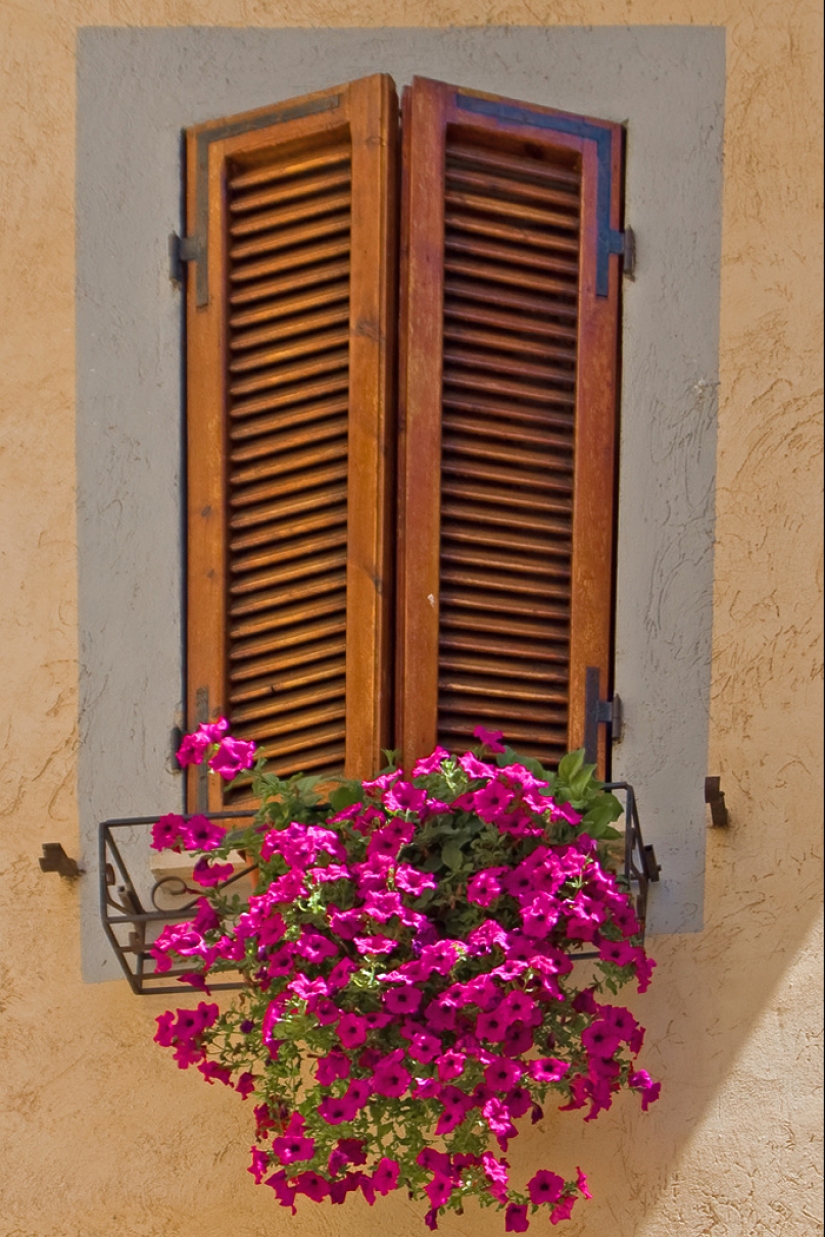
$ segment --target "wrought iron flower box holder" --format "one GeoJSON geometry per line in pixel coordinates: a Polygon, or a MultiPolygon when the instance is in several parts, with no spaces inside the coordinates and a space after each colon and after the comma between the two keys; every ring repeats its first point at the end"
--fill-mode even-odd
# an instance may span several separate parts
{"type": "MultiPolygon", "coordinates": [[[[161,877],[152,884],[147,898],[138,894],[139,881],[132,879],[119,839],[129,831],[142,830],[146,840],[143,854],[149,854],[149,831],[159,818],[155,816],[106,820],[99,825],[99,856],[100,902],[103,927],[133,992],[137,994],[184,994],[188,988],[179,979],[193,968],[181,967],[158,973],[150,950],[153,941],[165,925],[185,921],[194,916],[197,901],[204,894],[201,889],[175,876],[161,877]],[[171,908],[160,907],[159,900],[163,895],[179,898],[178,904],[171,908]]],[[[634,788],[624,781],[605,784],[605,789],[625,795],[624,856],[621,875],[634,896],[636,913],[644,934],[649,883],[658,881],[660,869],[651,846],[643,843],[634,788]]],[[[219,886],[224,890],[242,881],[256,870],[253,864],[237,871],[219,886]]],[[[231,811],[208,814],[210,820],[254,818],[255,811],[231,811]]],[[[211,992],[243,988],[243,982],[217,979],[209,984],[211,992]]],[[[596,957],[594,951],[578,950],[570,956],[575,960],[596,957]]]]}

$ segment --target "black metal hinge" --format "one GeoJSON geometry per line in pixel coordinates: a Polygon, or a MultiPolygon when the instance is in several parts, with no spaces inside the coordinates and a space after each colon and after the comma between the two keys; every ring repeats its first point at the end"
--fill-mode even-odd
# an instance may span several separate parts
{"type": "Polygon", "coordinates": [[[623,247],[622,251],[623,261],[623,273],[625,277],[632,281],[635,279],[636,258],[636,241],[635,234],[632,228],[626,227],[622,233],[623,241],[623,247]]]}
{"type": "Polygon", "coordinates": [[[169,235],[169,276],[173,283],[182,285],[184,277],[183,267],[185,263],[198,261],[201,255],[202,243],[199,237],[181,237],[174,232],[169,235]]]}
{"type": "Polygon", "coordinates": [[[609,727],[612,741],[619,742],[621,738],[623,716],[621,698],[615,693],[610,700],[600,700],[600,671],[598,667],[587,667],[585,683],[585,732],[584,736],[585,758],[588,763],[596,763],[598,753],[598,725],[605,725],[609,727]]]}

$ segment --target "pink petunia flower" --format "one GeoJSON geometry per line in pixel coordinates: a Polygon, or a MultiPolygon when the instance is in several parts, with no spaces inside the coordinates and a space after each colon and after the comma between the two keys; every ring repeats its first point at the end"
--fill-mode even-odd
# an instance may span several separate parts
{"type": "Polygon", "coordinates": [[[183,816],[173,813],[168,813],[163,816],[153,825],[151,833],[152,838],[151,847],[159,851],[166,849],[180,849],[182,842],[181,832],[185,823],[183,816]]]}
{"type": "Polygon", "coordinates": [[[226,736],[221,741],[215,754],[209,759],[208,763],[211,770],[217,773],[226,780],[232,780],[240,771],[251,768],[253,764],[256,747],[255,743],[236,739],[226,736]]]}
{"type": "Polygon", "coordinates": [[[556,1203],[561,1196],[565,1183],[561,1176],[547,1170],[539,1170],[528,1183],[527,1189],[531,1202],[536,1205],[556,1203]]]}
{"type": "Polygon", "coordinates": [[[505,1232],[523,1233],[529,1230],[528,1208],[526,1204],[514,1204],[512,1203],[507,1206],[505,1213],[505,1232]]]}
{"type": "Polygon", "coordinates": [[[384,1196],[398,1187],[398,1181],[400,1166],[398,1162],[387,1157],[382,1157],[372,1175],[372,1182],[376,1192],[384,1196]]]}
{"type": "Polygon", "coordinates": [[[503,742],[503,733],[500,731],[490,731],[481,725],[478,725],[473,732],[475,738],[492,753],[502,753],[505,749],[503,742]]]}

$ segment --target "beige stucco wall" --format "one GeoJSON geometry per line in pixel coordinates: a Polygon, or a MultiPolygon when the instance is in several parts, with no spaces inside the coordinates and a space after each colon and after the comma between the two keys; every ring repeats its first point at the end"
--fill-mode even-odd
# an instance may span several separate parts
{"type": "MultiPolygon", "coordinates": [[[[525,1160],[588,1167],[595,1196],[565,1231],[590,1237],[807,1237],[821,1231],[818,1071],[820,928],[821,727],[821,567],[819,431],[821,408],[821,39],[818,8],[812,1],[581,0],[577,3],[388,3],[132,0],[0,0],[0,270],[0,622],[4,651],[0,985],[0,1198],[0,1237],[256,1237],[267,1234],[404,1237],[421,1231],[419,1209],[397,1198],[375,1207],[305,1208],[293,1220],[247,1178],[248,1114],[234,1097],[181,1072],[150,1041],[163,1000],[132,998],[124,984],[82,985],[76,888],[38,871],[37,856],[46,840],[77,850],[75,783],[77,684],[73,449],[73,309],[74,39],[78,25],[697,24],[726,26],[728,45],[714,649],[709,772],[721,774],[733,823],[709,837],[704,932],[651,940],[659,965],[653,989],[637,1006],[650,1030],[644,1064],[666,1082],[662,1101],[643,1118],[631,1098],[588,1128],[569,1115],[547,1120],[529,1136],[525,1160]]],[[[502,1231],[501,1221],[484,1212],[444,1221],[442,1232],[484,1236],[502,1231]]]]}

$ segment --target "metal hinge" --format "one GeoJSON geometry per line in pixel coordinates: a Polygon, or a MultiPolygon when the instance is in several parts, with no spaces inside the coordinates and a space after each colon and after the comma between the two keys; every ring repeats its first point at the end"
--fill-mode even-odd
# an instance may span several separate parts
{"type": "Polygon", "coordinates": [[[598,725],[609,726],[611,741],[618,743],[621,739],[623,716],[621,699],[616,693],[608,700],[600,700],[600,671],[598,667],[587,667],[585,682],[585,731],[584,736],[585,758],[589,763],[597,762],[598,746],[598,725]]]}
{"type": "Polygon", "coordinates": [[[174,232],[169,235],[169,275],[172,282],[179,285],[183,283],[184,273],[183,269],[184,263],[200,260],[202,246],[199,237],[181,237],[174,232]]]}
{"type": "Polygon", "coordinates": [[[636,241],[635,234],[632,228],[626,227],[623,232],[623,247],[622,251],[623,261],[623,273],[625,277],[632,281],[635,279],[636,258],[636,241]]]}

